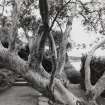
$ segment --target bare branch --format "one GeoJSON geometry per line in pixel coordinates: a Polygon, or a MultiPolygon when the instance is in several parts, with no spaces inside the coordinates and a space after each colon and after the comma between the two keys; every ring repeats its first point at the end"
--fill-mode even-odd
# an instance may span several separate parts
{"type": "Polygon", "coordinates": [[[67,51],[66,53],[66,47],[68,42],[67,38],[68,40],[68,36],[69,36],[72,29],[72,25],[73,17],[75,16],[70,16],[72,17],[69,17],[68,23],[67,23],[65,31],[62,39],[62,43],[61,43],[58,57],[58,61],[57,70],[57,74],[61,74],[63,70],[65,65],[66,55],[67,51]]]}
{"type": "Polygon", "coordinates": [[[85,66],[85,84],[87,92],[89,90],[91,90],[92,86],[90,79],[90,62],[92,58],[93,50],[90,54],[90,51],[89,54],[86,59],[85,66]]]}
{"type": "MultiPolygon", "coordinates": [[[[57,19],[56,18],[56,23],[57,23],[60,29],[62,34],[63,34],[63,31],[61,25],[57,19]]],[[[53,16],[50,17],[55,18],[53,16]]]]}
{"type": "MultiPolygon", "coordinates": [[[[93,91],[94,94],[95,92],[94,98],[97,98],[99,95],[100,97],[100,94],[105,90],[105,86],[104,82],[105,80],[105,71],[102,76],[95,85],[93,91]]],[[[93,50],[95,50],[93,52],[98,48],[104,44],[105,44],[105,39],[97,45],[95,46],[93,50]]]]}
{"type": "Polygon", "coordinates": [[[70,0],[67,2],[66,3],[66,4],[62,6],[61,7],[57,13],[54,19],[53,20],[52,25],[51,23],[50,30],[51,30],[56,20],[60,13],[63,9],[64,8],[72,1],[70,0]]]}
{"type": "Polygon", "coordinates": [[[12,25],[10,31],[10,38],[9,45],[10,43],[9,50],[11,51],[15,51],[15,43],[18,31],[17,33],[17,25],[18,19],[18,15],[17,11],[18,13],[17,8],[17,2],[16,4],[15,0],[13,0],[12,3],[13,7],[12,18],[12,25]]]}
{"type": "Polygon", "coordinates": [[[103,9],[101,8],[98,12],[99,19],[102,30],[105,35],[105,32],[104,21],[102,18],[102,12],[104,11],[104,7],[103,9]]]}
{"type": "Polygon", "coordinates": [[[53,37],[50,33],[48,21],[49,21],[48,18],[48,7],[47,0],[44,1],[46,2],[44,2],[41,0],[39,0],[40,13],[42,18],[43,25],[39,27],[37,38],[35,40],[33,44],[32,50],[30,55],[31,59],[30,60],[30,64],[33,65],[33,68],[37,68],[39,64],[40,65],[41,63],[43,58],[44,50],[45,42],[48,37],[49,40],[49,45],[51,46],[52,56],[52,65],[53,63],[52,71],[54,72],[56,69],[56,61],[57,55],[55,42],[53,37]]]}
{"type": "MultiPolygon", "coordinates": [[[[21,74],[28,82],[32,83],[32,87],[35,89],[36,89],[40,92],[45,96],[49,98],[52,98],[48,96],[50,95],[48,94],[50,94],[47,88],[47,87],[49,84],[50,80],[43,77],[39,74],[30,68],[28,64],[20,58],[18,57],[20,56],[14,55],[16,54],[10,52],[6,49],[2,48],[0,48],[0,64],[4,66],[9,70],[15,71],[17,73],[21,74]]],[[[60,80],[56,79],[54,81],[54,96],[56,99],[56,101],[64,104],[73,105],[77,105],[78,101],[79,103],[83,103],[83,101],[82,100],[78,98],[64,87],[60,80]]]]}
{"type": "Polygon", "coordinates": [[[53,83],[54,78],[55,78],[57,67],[57,54],[55,42],[53,37],[51,33],[50,33],[49,37],[51,38],[48,38],[52,40],[50,40],[52,52],[53,56],[52,54],[52,63],[53,67],[52,65],[52,71],[50,83],[49,87],[51,87],[53,83]]]}

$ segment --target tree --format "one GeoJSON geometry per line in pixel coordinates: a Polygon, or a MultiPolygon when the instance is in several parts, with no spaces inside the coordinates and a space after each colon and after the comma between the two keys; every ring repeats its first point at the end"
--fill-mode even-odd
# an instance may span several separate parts
{"type": "MultiPolygon", "coordinates": [[[[77,97],[76,95],[72,93],[72,90],[70,90],[71,85],[68,81],[63,78],[62,74],[64,71],[64,67],[66,63],[66,46],[68,42],[68,38],[69,34],[72,29],[72,25],[73,19],[78,13],[82,16],[84,17],[84,25],[89,24],[86,26],[93,26],[90,28],[94,28],[93,25],[91,18],[92,19],[94,18],[89,15],[90,14],[94,13],[94,11],[91,11],[88,5],[92,6],[94,2],[93,0],[90,2],[86,3],[82,3],[82,2],[78,0],[74,1],[70,0],[63,4],[60,3],[60,7],[58,4],[59,9],[56,9],[59,11],[55,11],[53,12],[57,12],[51,24],[51,27],[49,24],[49,17],[48,4],[47,0],[39,0],[39,7],[41,16],[42,24],[43,25],[40,25],[36,34],[29,43],[30,54],[28,58],[28,61],[25,61],[19,57],[17,52],[18,52],[16,44],[16,39],[18,35],[18,30],[19,17],[21,16],[20,11],[20,7],[21,2],[18,6],[18,1],[13,0],[8,3],[12,3],[13,10],[11,16],[12,20],[11,21],[11,25],[8,30],[4,27],[2,25],[1,30],[2,34],[3,32],[3,28],[5,28],[8,33],[7,32],[8,36],[9,45],[8,49],[4,48],[0,42],[0,65],[5,68],[9,70],[11,70],[22,75],[26,80],[32,84],[31,86],[35,89],[42,93],[43,95],[47,97],[53,102],[57,104],[74,105],[97,105],[96,100],[99,95],[105,90],[104,83],[104,74],[94,86],[91,85],[90,78],[90,65],[91,58],[95,50],[105,43],[105,40],[100,43],[97,45],[92,49],[87,57],[85,65],[85,80],[86,92],[86,96],[82,96],[81,97],[81,98],[77,97]],[[61,19],[64,17],[61,15],[62,11],[63,10],[70,10],[70,14],[65,14],[65,17],[67,17],[67,22],[65,31],[63,34],[61,42],[59,48],[59,53],[57,53],[55,41],[52,34],[51,33],[52,28],[55,22],[56,21],[61,19]],[[44,49],[47,39],[48,41],[50,50],[51,54],[50,53],[52,65],[51,75],[47,72],[46,72],[42,65],[42,62],[44,54],[44,49]],[[79,11],[77,11],[76,7],[78,6],[80,6],[79,11]],[[85,100],[84,101],[84,97],[87,99],[85,100]]],[[[33,0],[27,1],[29,0],[25,1],[22,1],[22,4],[26,5],[27,9],[33,2],[33,0]]],[[[35,18],[31,18],[34,20],[34,25],[35,23],[35,18]]],[[[96,12],[100,12],[99,8],[96,12]]],[[[24,30],[26,31],[27,29],[25,26],[24,30]]],[[[100,10],[103,11],[103,9],[100,10]]],[[[31,26],[32,28],[32,23],[31,26]]],[[[103,30],[104,32],[104,27],[103,30]]],[[[17,46],[20,47],[22,46],[17,46]]]]}

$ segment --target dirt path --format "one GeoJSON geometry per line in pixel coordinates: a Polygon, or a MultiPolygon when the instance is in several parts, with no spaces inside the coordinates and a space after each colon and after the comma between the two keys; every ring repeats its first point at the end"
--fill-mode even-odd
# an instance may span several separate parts
{"type": "MultiPolygon", "coordinates": [[[[48,99],[47,99],[44,97],[40,97],[40,94],[32,88],[27,86],[13,86],[13,87],[1,93],[0,94],[0,105],[48,105],[48,99]]],[[[68,89],[73,92],[76,96],[80,97],[83,96],[82,91],[81,92],[79,88],[78,87],[78,86],[71,85],[71,88],[68,89]]],[[[98,101],[99,105],[105,105],[105,99],[104,99],[100,97],[99,97],[98,101]]]]}
{"type": "MultiPolygon", "coordinates": [[[[11,88],[10,89],[5,91],[5,92],[0,93],[0,105],[38,105],[38,101],[39,93],[30,87],[23,86],[19,86],[15,87],[15,86],[11,88]]],[[[45,105],[44,103],[43,105],[45,105]]]]}

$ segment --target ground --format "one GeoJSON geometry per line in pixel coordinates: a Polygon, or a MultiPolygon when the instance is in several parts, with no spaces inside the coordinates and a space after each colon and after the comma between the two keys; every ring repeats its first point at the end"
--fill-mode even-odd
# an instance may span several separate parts
{"type": "MultiPolygon", "coordinates": [[[[44,97],[39,97],[41,96],[40,93],[39,93],[32,88],[28,86],[13,86],[13,87],[5,91],[0,93],[0,105],[48,105],[48,99],[47,99],[44,97]]],[[[76,96],[80,97],[84,95],[84,92],[83,91],[79,89],[79,86],[75,86],[71,85],[72,86],[68,89],[71,90],[76,96]]],[[[98,101],[99,105],[105,105],[105,99],[104,99],[100,97],[99,97],[98,101]]]]}
{"type": "MultiPolygon", "coordinates": [[[[0,105],[38,105],[38,97],[40,96],[39,93],[30,87],[26,86],[13,86],[13,87],[1,93],[0,94],[0,105]]],[[[41,104],[44,105],[48,105],[46,104],[45,103],[46,102],[43,102],[44,104],[42,104],[42,101],[41,100],[40,104],[41,105],[41,104]]],[[[44,101],[45,100],[45,99],[41,97],[44,101]]]]}

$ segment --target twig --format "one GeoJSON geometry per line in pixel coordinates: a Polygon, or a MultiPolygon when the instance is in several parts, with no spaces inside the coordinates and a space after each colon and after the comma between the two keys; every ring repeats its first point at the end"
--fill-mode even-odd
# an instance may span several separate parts
{"type": "MultiPolygon", "coordinates": [[[[58,22],[56,18],[56,23],[57,23],[60,29],[62,34],[63,34],[63,29],[62,31],[61,24],[59,22],[59,20],[58,22]]],[[[53,15],[52,18],[54,18],[53,15]]]]}
{"type": "Polygon", "coordinates": [[[72,1],[70,0],[68,2],[59,9],[54,19],[53,20],[53,21],[49,29],[50,30],[51,30],[58,16],[63,9],[64,7],[65,9],[66,5],[67,5],[72,1]]]}

